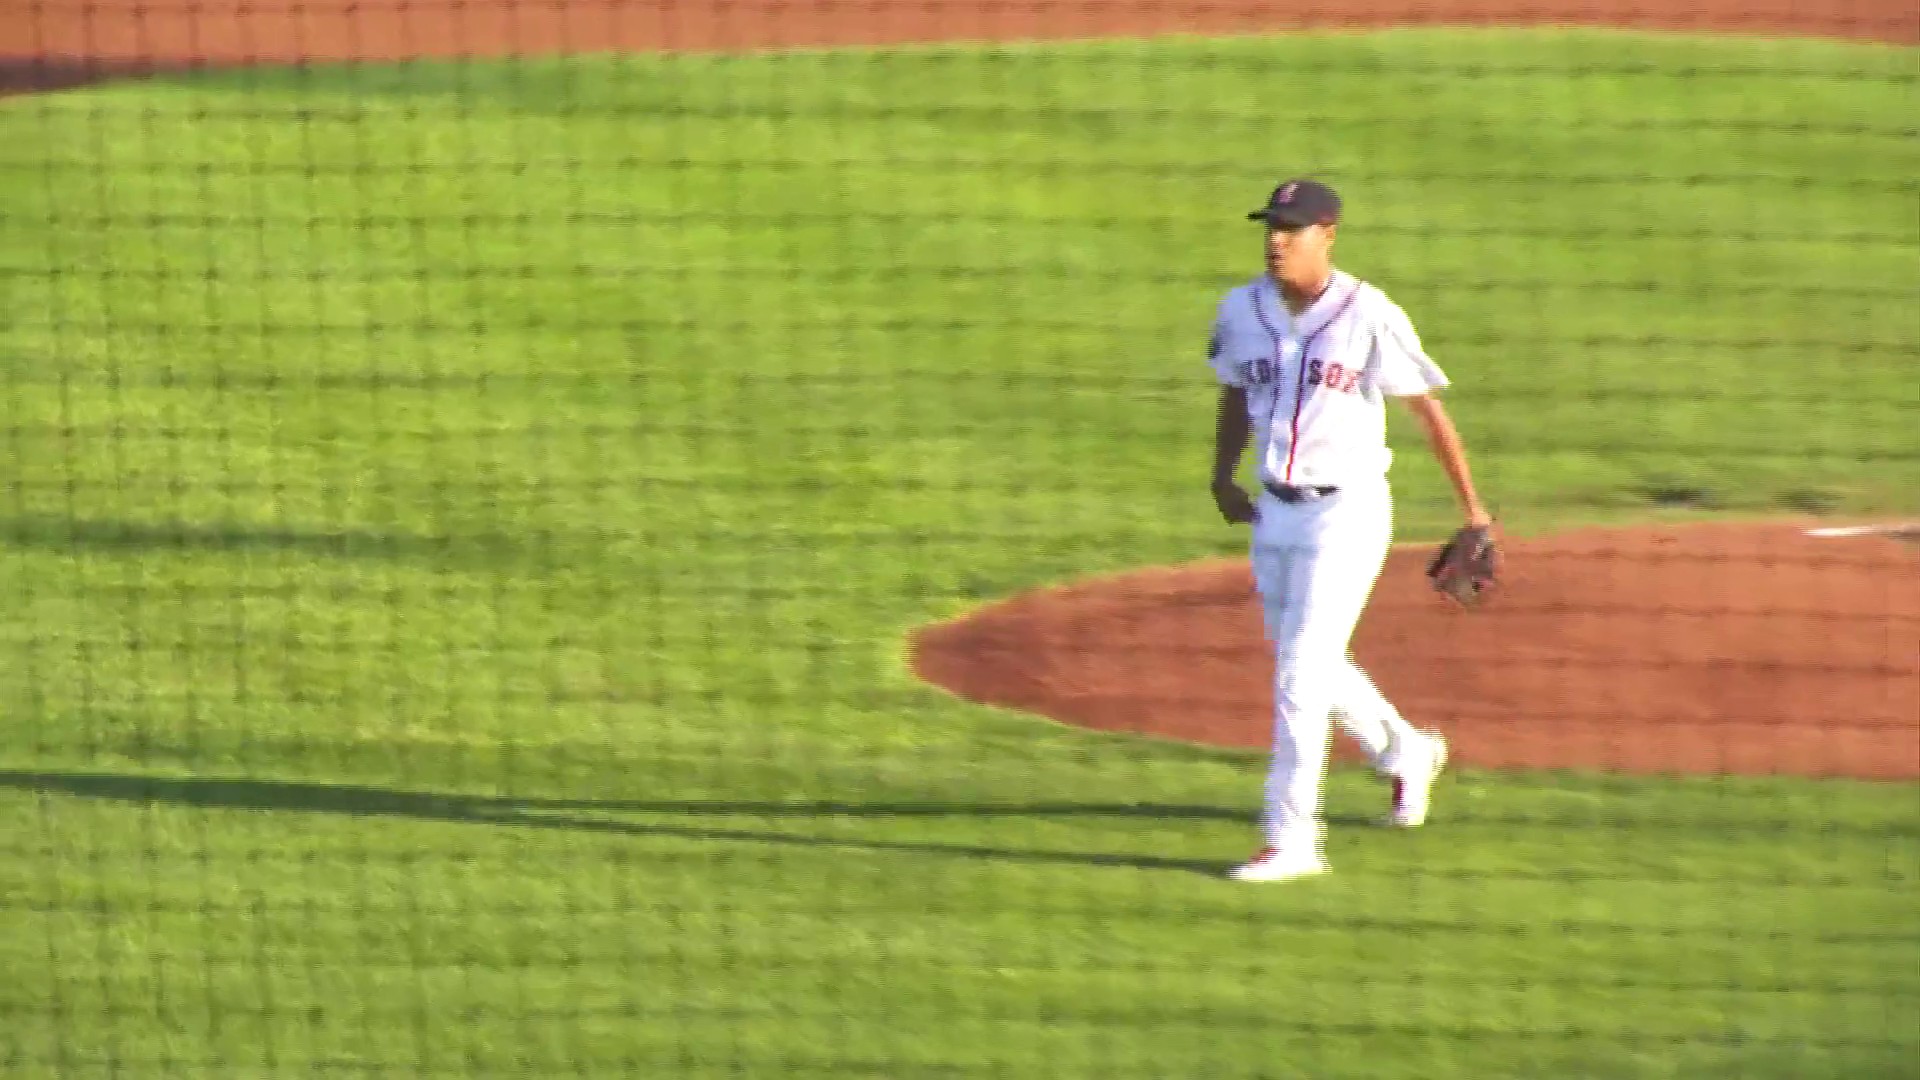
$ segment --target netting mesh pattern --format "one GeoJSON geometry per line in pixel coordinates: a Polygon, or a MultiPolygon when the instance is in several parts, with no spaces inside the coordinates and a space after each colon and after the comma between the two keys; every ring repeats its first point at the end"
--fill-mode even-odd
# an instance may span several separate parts
{"type": "Polygon", "coordinates": [[[1916,19],[1896,3],[1242,3],[28,3],[0,14],[0,905],[0,1073],[10,1077],[1312,1077],[1895,1076],[1919,1053],[1920,701],[1920,346],[1916,19]],[[1512,550],[1508,579],[1482,611],[1448,610],[1420,574],[1461,510],[1417,427],[1392,419],[1397,538],[1352,648],[1392,701],[1454,748],[1424,828],[1378,828],[1389,790],[1338,740],[1326,790],[1328,877],[1263,887],[1224,877],[1258,845],[1274,678],[1245,556],[1207,493],[1216,392],[1205,350],[1221,293],[1260,273],[1259,229],[1243,219],[1283,176],[1325,177],[1346,199],[1337,260],[1399,301],[1452,381],[1446,397],[1512,550]]]}

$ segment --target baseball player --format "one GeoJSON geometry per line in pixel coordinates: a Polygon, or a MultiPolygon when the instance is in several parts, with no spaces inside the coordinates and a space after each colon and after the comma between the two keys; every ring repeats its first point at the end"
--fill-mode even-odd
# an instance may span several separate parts
{"type": "Polygon", "coordinates": [[[1426,353],[1406,313],[1381,290],[1333,267],[1330,257],[1343,204],[1333,189],[1307,178],[1281,183],[1248,219],[1265,223],[1265,274],[1227,293],[1217,309],[1208,355],[1220,386],[1212,493],[1221,515],[1230,523],[1251,523],[1251,565],[1275,659],[1275,743],[1264,793],[1264,849],[1229,875],[1241,881],[1278,881],[1326,872],[1322,796],[1333,714],[1394,788],[1390,824],[1410,828],[1425,823],[1433,784],[1447,761],[1447,744],[1439,733],[1415,729],[1388,702],[1349,655],[1349,641],[1388,554],[1392,529],[1384,400],[1397,397],[1420,419],[1465,511],[1467,524],[1434,563],[1435,584],[1449,590],[1438,574],[1459,575],[1458,562],[1491,546],[1491,518],[1476,493],[1457,431],[1434,393],[1449,381],[1426,353]],[[1258,484],[1255,500],[1235,481],[1251,433],[1258,484]]]}

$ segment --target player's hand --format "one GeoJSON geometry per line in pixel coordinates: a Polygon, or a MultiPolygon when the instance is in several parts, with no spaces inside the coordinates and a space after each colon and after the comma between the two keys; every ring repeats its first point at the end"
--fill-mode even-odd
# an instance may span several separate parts
{"type": "Polygon", "coordinates": [[[1212,486],[1212,493],[1216,506],[1224,519],[1231,524],[1244,524],[1253,522],[1257,516],[1256,508],[1244,490],[1230,479],[1217,479],[1212,486]]]}

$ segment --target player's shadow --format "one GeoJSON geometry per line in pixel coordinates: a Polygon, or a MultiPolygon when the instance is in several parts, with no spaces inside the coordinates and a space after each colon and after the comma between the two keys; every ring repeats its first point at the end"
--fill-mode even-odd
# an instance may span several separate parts
{"type": "Polygon", "coordinates": [[[283,552],[342,559],[403,560],[454,565],[526,564],[540,554],[536,547],[514,537],[498,534],[438,536],[356,528],[315,529],[218,522],[163,523],[59,517],[29,514],[0,518],[0,546],[61,551],[91,550],[110,553],[140,555],[165,552],[226,554],[250,551],[283,552]]]}
{"type": "Polygon", "coordinates": [[[1024,817],[1103,816],[1247,821],[1246,814],[1218,807],[1048,802],[1027,804],[779,802],[557,800],[407,791],[357,785],[217,778],[185,778],[69,772],[0,770],[0,787],[142,803],[165,803],[223,809],[383,817],[732,843],[899,852],[1007,862],[1112,867],[1216,874],[1228,864],[1216,861],[1121,853],[1095,853],[836,836],[813,836],[719,825],[626,820],[578,815],[591,812],[690,817],[822,818],[831,817],[1024,817]]]}

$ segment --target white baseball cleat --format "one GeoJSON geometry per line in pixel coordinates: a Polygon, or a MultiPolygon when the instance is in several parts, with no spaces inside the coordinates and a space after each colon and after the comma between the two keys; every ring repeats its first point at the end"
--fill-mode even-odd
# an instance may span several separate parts
{"type": "Polygon", "coordinates": [[[1270,847],[1261,851],[1252,861],[1230,870],[1228,876],[1234,880],[1246,882],[1275,882],[1291,880],[1330,872],[1330,866],[1317,854],[1301,855],[1282,852],[1270,847]]]}
{"type": "Polygon", "coordinates": [[[1393,804],[1387,823],[1396,828],[1417,828],[1425,823],[1429,814],[1432,787],[1446,765],[1448,750],[1446,740],[1439,732],[1422,731],[1424,745],[1416,749],[1410,746],[1403,754],[1400,772],[1392,778],[1393,804]]]}

